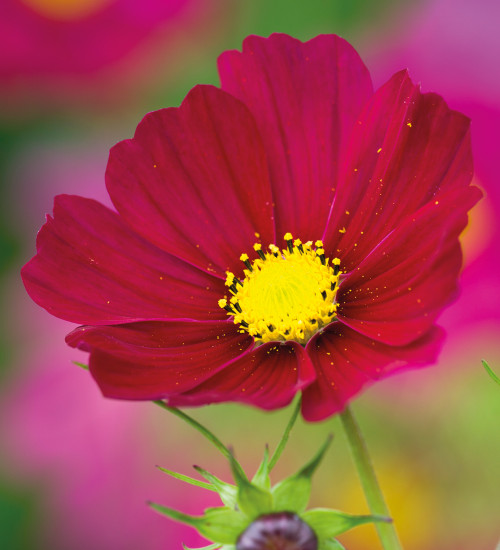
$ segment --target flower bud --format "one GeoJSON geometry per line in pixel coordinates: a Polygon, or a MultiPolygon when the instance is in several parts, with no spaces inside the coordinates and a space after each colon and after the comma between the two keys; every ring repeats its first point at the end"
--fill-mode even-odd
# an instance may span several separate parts
{"type": "Polygon", "coordinates": [[[302,520],[299,516],[291,512],[278,512],[263,515],[259,517],[249,525],[247,529],[242,533],[238,539],[236,546],[236,550],[318,550],[318,540],[316,535],[309,525],[302,520]]]}

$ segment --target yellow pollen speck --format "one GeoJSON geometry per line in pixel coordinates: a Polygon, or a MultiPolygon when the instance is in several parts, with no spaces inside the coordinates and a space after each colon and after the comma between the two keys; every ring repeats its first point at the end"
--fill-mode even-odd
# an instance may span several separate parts
{"type": "Polygon", "coordinates": [[[231,294],[229,302],[225,299],[219,299],[219,306],[227,311],[242,333],[247,333],[254,337],[257,345],[274,341],[294,341],[304,344],[319,330],[336,319],[336,296],[340,274],[340,261],[337,257],[330,261],[325,255],[322,241],[318,240],[313,248],[312,240],[304,243],[299,239],[293,240],[292,233],[286,233],[284,238],[288,246],[282,249],[273,244],[269,245],[269,252],[264,252],[260,244],[253,245],[258,255],[253,261],[244,253],[240,257],[247,267],[239,278],[228,272],[226,282],[231,294]]]}
{"type": "Polygon", "coordinates": [[[255,232],[254,235],[256,238],[260,238],[260,234],[257,232],[255,232]]]}
{"type": "Polygon", "coordinates": [[[339,232],[342,233],[346,233],[346,228],[344,227],[341,229],[339,229],[339,232]]]}
{"type": "Polygon", "coordinates": [[[407,126],[411,128],[412,127],[412,123],[410,121],[409,123],[408,121],[407,126]]]}
{"type": "Polygon", "coordinates": [[[437,205],[439,204],[439,201],[436,200],[434,204],[437,205]]]}
{"type": "Polygon", "coordinates": [[[350,215],[350,212],[347,210],[345,210],[345,214],[348,215],[350,215]]]}
{"type": "Polygon", "coordinates": [[[377,150],[377,154],[381,152],[382,150],[382,148],[380,148],[377,150]]]}

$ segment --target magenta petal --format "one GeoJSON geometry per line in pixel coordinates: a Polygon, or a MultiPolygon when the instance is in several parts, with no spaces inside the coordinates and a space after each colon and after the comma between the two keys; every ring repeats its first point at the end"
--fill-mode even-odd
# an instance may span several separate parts
{"type": "Polygon", "coordinates": [[[72,322],[97,325],[152,319],[186,318],[201,319],[225,318],[217,303],[225,289],[223,281],[179,260],[144,241],[127,227],[117,214],[94,200],[73,196],[62,195],[55,198],[53,219],[49,215],[37,238],[37,254],[21,271],[27,291],[33,300],[54,315],[72,322]]]}
{"type": "Polygon", "coordinates": [[[249,336],[240,334],[234,324],[226,321],[204,322],[171,321],[166,323],[154,322],[132,323],[118,326],[98,327],[80,327],[68,335],[66,340],[69,345],[91,352],[89,364],[91,372],[105,396],[122,399],[145,400],[165,398],[190,389],[220,370],[228,363],[244,353],[254,343],[249,336]]]}
{"type": "Polygon", "coordinates": [[[420,339],[407,346],[393,347],[368,339],[340,323],[334,323],[323,333],[311,341],[307,347],[307,352],[311,359],[317,374],[316,380],[303,391],[302,414],[307,421],[318,421],[342,410],[350,400],[366,386],[376,380],[381,379],[409,367],[423,366],[437,360],[444,334],[441,329],[434,327],[420,339]]]}
{"type": "Polygon", "coordinates": [[[284,344],[269,343],[263,345],[239,358],[209,379],[187,392],[170,398],[167,402],[173,406],[195,406],[218,402],[235,401],[253,405],[266,410],[270,410],[286,406],[293,398],[296,393],[312,383],[316,376],[310,360],[305,352],[304,348],[295,342],[288,342],[284,344]]]}
{"type": "Polygon", "coordinates": [[[326,253],[341,258],[343,270],[349,271],[408,215],[450,188],[466,188],[470,183],[473,173],[468,118],[448,108],[442,98],[434,94],[421,94],[419,87],[413,84],[405,71],[393,76],[383,87],[378,90],[360,115],[350,138],[332,211],[324,237],[326,253]]]}
{"type": "Polygon", "coordinates": [[[286,35],[275,34],[267,38],[251,36],[244,40],[242,52],[234,51],[225,52],[218,58],[222,88],[244,101],[255,117],[268,156],[271,178],[276,205],[276,227],[278,240],[288,231],[303,240],[321,238],[339,177],[339,165],[346,152],[347,141],[351,128],[363,105],[372,93],[371,79],[367,70],[355,50],[345,40],[333,35],[322,35],[304,43],[286,35]]]}
{"type": "Polygon", "coordinates": [[[272,200],[265,154],[254,120],[246,107],[227,93],[210,86],[196,86],[188,95],[179,108],[163,109],[147,115],[139,125],[133,139],[120,142],[111,151],[106,176],[107,187],[112,200],[118,211],[137,233],[160,248],[209,272],[241,271],[239,257],[241,253],[251,251],[254,243],[260,239],[266,244],[274,241],[274,229],[272,200]]]}
{"type": "Polygon", "coordinates": [[[375,249],[341,284],[337,298],[339,302],[338,317],[344,323],[370,338],[393,345],[404,345],[420,337],[428,331],[443,308],[457,295],[457,280],[462,260],[458,236],[467,223],[467,211],[482,195],[475,186],[461,190],[451,191],[408,218],[375,249]]]}

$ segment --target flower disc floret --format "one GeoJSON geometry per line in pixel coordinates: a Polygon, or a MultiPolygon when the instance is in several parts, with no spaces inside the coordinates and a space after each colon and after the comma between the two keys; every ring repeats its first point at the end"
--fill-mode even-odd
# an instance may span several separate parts
{"type": "Polygon", "coordinates": [[[336,317],[337,305],[335,301],[340,273],[340,260],[334,259],[331,263],[325,256],[322,241],[302,243],[299,238],[294,240],[291,234],[287,233],[284,238],[287,244],[286,248],[280,250],[276,245],[270,244],[268,252],[264,252],[260,243],[253,245],[258,257],[251,262],[248,254],[242,254],[239,259],[245,264],[244,277],[241,281],[231,273],[227,273],[226,283],[232,295],[228,303],[227,299],[219,299],[219,306],[225,309],[233,318],[235,324],[239,324],[243,332],[247,332],[256,339],[257,343],[292,340],[304,344],[320,329],[333,321],[336,317]]]}

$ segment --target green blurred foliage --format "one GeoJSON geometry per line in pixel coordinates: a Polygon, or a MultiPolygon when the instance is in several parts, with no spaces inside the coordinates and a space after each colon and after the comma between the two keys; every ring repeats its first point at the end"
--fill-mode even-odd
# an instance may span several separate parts
{"type": "Polygon", "coordinates": [[[0,478],[0,547],[9,550],[41,550],[40,541],[37,534],[42,528],[41,496],[35,489],[16,486],[4,479],[0,478]]]}

